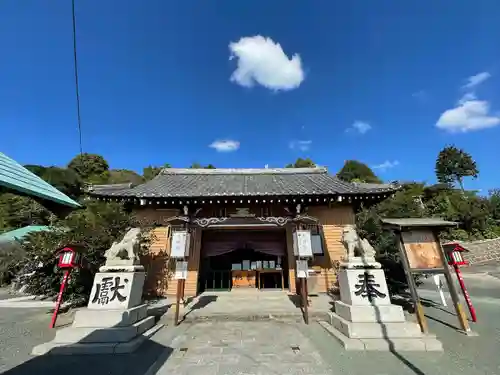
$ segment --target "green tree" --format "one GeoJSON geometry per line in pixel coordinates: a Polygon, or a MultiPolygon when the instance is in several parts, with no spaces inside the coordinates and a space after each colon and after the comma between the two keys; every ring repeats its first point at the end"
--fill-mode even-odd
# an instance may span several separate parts
{"type": "Polygon", "coordinates": [[[75,198],[81,195],[82,193],[83,182],[80,176],[75,170],[67,168],[51,167],[47,167],[39,165],[25,165],[24,167],[56,188],[65,194],[75,198]]]}
{"type": "Polygon", "coordinates": [[[43,173],[43,172],[48,168],[40,165],[24,165],[24,167],[39,177],[42,177],[43,173]]]}
{"type": "Polygon", "coordinates": [[[368,207],[363,207],[356,213],[356,224],[360,235],[368,240],[376,250],[378,261],[383,265],[391,293],[398,293],[407,288],[407,283],[401,261],[396,237],[392,231],[387,231],[382,228],[381,218],[388,217],[405,218],[426,216],[425,205],[421,199],[424,189],[424,184],[413,182],[404,185],[401,190],[395,193],[393,197],[386,200],[374,206],[368,207]]]}
{"type": "Polygon", "coordinates": [[[494,189],[489,192],[489,200],[491,209],[491,213],[494,221],[495,220],[499,225],[500,223],[500,189],[494,189]]]}
{"type": "Polygon", "coordinates": [[[22,196],[10,193],[0,194],[0,231],[8,231],[20,228],[29,225],[45,225],[51,221],[52,215],[47,209],[33,199],[29,197],[22,196]]]}
{"type": "Polygon", "coordinates": [[[143,178],[147,181],[151,180],[159,174],[163,168],[171,168],[171,164],[165,163],[162,167],[158,167],[150,165],[147,167],[143,168],[143,178]]]}
{"type": "Polygon", "coordinates": [[[70,169],[54,167],[47,167],[42,173],[40,177],[47,182],[65,194],[73,198],[79,197],[82,193],[83,182],[81,178],[74,170],[70,169]]]}
{"type": "Polygon", "coordinates": [[[117,203],[107,203],[94,200],[87,200],[84,209],[72,212],[68,217],[55,223],[52,231],[32,233],[22,245],[25,252],[23,267],[31,268],[33,264],[43,263],[43,267],[35,269],[35,273],[29,280],[27,287],[27,292],[37,295],[44,295],[55,296],[59,288],[62,272],[56,268],[55,250],[69,244],[81,244],[83,251],[83,256],[85,260],[84,267],[73,272],[68,287],[65,299],[72,303],[79,305],[86,303],[90,294],[93,278],[98,269],[105,262],[104,253],[114,241],[120,239],[129,227],[141,226],[129,213],[125,211],[122,205],[117,203]]]}
{"type": "Polygon", "coordinates": [[[19,271],[24,261],[25,256],[25,252],[22,246],[16,241],[12,242],[4,242],[0,243],[0,285],[9,284],[19,271]]]}
{"type": "Polygon", "coordinates": [[[287,168],[312,168],[316,167],[316,164],[309,158],[304,159],[300,158],[299,158],[292,164],[288,164],[284,167],[287,168]]]}
{"type": "Polygon", "coordinates": [[[341,170],[337,173],[337,177],[342,180],[348,182],[378,183],[382,182],[375,174],[370,167],[365,164],[355,160],[347,160],[341,170]]]}
{"type": "Polygon", "coordinates": [[[464,190],[463,181],[464,177],[470,177],[477,178],[479,173],[476,163],[467,152],[454,146],[448,146],[441,150],[437,158],[435,168],[436,177],[440,183],[453,184],[458,184],[463,192],[464,190]]]}
{"type": "Polygon", "coordinates": [[[109,165],[105,159],[100,155],[87,153],[83,153],[76,156],[72,159],[68,165],[68,168],[74,170],[85,182],[96,183],[105,183],[109,176],[109,165]]]}
{"type": "Polygon", "coordinates": [[[209,164],[205,166],[203,166],[199,163],[197,162],[195,162],[188,168],[193,169],[216,169],[216,168],[213,164],[209,164]]]}
{"type": "Polygon", "coordinates": [[[110,169],[109,172],[108,184],[131,183],[135,185],[142,184],[145,180],[143,177],[134,171],[125,169],[110,169]]]}

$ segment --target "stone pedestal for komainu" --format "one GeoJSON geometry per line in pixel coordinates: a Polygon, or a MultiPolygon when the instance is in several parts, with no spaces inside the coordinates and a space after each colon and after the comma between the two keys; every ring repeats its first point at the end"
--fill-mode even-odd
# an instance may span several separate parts
{"type": "Polygon", "coordinates": [[[337,339],[348,350],[386,350],[409,351],[443,351],[442,345],[433,335],[424,335],[417,323],[406,321],[402,307],[391,303],[384,271],[375,259],[375,251],[366,239],[360,239],[353,226],[346,226],[343,232],[343,237],[342,241],[347,251],[338,274],[338,280],[340,291],[340,300],[335,302],[335,312],[330,314],[330,323],[321,322],[322,326],[337,339]]]}
{"type": "Polygon", "coordinates": [[[137,349],[141,343],[156,332],[163,325],[155,325],[155,318],[147,315],[147,305],[142,303],[142,294],[145,277],[144,267],[140,265],[138,253],[141,233],[140,228],[133,228],[128,231],[120,242],[114,242],[110,249],[105,252],[106,262],[95,276],[91,293],[87,308],[77,311],[72,326],[57,330],[53,341],[36,346],[31,353],[35,355],[50,354],[95,354],[130,353],[137,349]]]}

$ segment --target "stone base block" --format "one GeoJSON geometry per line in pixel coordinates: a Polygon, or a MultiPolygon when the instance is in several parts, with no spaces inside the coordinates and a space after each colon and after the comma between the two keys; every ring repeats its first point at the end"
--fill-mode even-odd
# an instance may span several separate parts
{"type": "Polygon", "coordinates": [[[335,313],[345,320],[352,322],[383,322],[390,323],[405,322],[405,317],[404,312],[401,306],[393,305],[368,306],[358,305],[350,305],[340,301],[335,301],[335,313]]]}
{"type": "Polygon", "coordinates": [[[129,265],[123,264],[125,265],[106,265],[99,268],[99,272],[104,272],[102,273],[111,272],[144,272],[145,268],[141,265],[129,265]]]}
{"type": "Polygon", "coordinates": [[[350,305],[354,305],[373,306],[373,305],[382,306],[390,305],[391,303],[386,281],[384,270],[380,269],[341,269],[338,273],[338,280],[340,291],[340,300],[350,305]]]}
{"type": "Polygon", "coordinates": [[[36,346],[32,349],[32,355],[71,355],[94,354],[124,354],[133,352],[146,340],[163,327],[162,323],[151,328],[127,342],[121,343],[72,343],[70,344],[57,342],[53,341],[36,346]]]}
{"type": "Polygon", "coordinates": [[[326,322],[320,320],[319,324],[331,335],[338,340],[345,349],[349,351],[431,351],[443,351],[442,344],[434,336],[430,335],[421,336],[420,338],[375,338],[369,339],[349,338],[326,322]]]}
{"type": "Polygon", "coordinates": [[[132,325],[141,320],[146,318],[147,314],[147,305],[143,304],[126,310],[99,310],[83,309],[76,312],[72,327],[78,328],[83,327],[87,328],[110,327],[123,327],[132,325]]]}
{"type": "Polygon", "coordinates": [[[73,327],[73,326],[57,330],[54,341],[58,343],[126,343],[154,326],[155,321],[154,317],[150,316],[135,323],[129,326],[123,327],[113,327],[109,328],[95,327],[73,327]]]}
{"type": "Polygon", "coordinates": [[[333,327],[346,336],[350,338],[367,339],[373,339],[378,338],[382,339],[411,338],[418,338],[422,337],[422,333],[418,324],[411,322],[398,322],[394,323],[384,322],[350,322],[335,313],[330,313],[330,322],[333,327]]]}
{"type": "Polygon", "coordinates": [[[92,289],[88,305],[88,309],[103,310],[126,310],[138,306],[142,304],[142,299],[143,287],[145,279],[145,272],[100,272],[95,275],[92,289]]]}

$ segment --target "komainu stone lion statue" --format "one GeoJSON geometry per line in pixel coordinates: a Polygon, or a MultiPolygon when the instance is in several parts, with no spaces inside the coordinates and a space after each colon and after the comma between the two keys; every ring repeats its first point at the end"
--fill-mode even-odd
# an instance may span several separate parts
{"type": "Polygon", "coordinates": [[[122,262],[127,261],[126,263],[133,265],[139,261],[138,250],[140,239],[141,232],[140,228],[132,228],[124,235],[123,239],[119,242],[113,242],[112,246],[106,251],[104,255],[106,259],[106,265],[116,263],[116,261],[122,262]]]}
{"type": "Polygon", "coordinates": [[[347,251],[344,266],[363,266],[380,267],[380,264],[376,262],[375,257],[376,252],[367,239],[361,239],[357,233],[354,225],[346,225],[343,230],[342,241],[347,251]]]}

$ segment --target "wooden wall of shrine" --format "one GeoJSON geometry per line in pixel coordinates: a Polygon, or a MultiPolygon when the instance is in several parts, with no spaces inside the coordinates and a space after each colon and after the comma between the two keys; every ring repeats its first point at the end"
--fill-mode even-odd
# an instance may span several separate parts
{"type": "MultiPolygon", "coordinates": [[[[323,234],[323,240],[324,256],[316,256],[310,265],[316,272],[310,276],[310,285],[314,285],[312,292],[328,292],[336,289],[336,266],[344,255],[345,251],[341,242],[343,226],[355,223],[354,211],[352,206],[343,204],[336,204],[329,206],[312,206],[308,208],[307,215],[318,218],[323,234]]],[[[172,227],[168,222],[168,218],[180,215],[182,210],[176,209],[156,209],[152,207],[134,209],[137,218],[145,223],[158,223],[151,233],[152,237],[149,248],[149,252],[143,256],[142,262],[147,272],[145,287],[146,292],[153,295],[176,295],[176,282],[171,282],[173,275],[173,263],[169,261],[170,244],[172,227]]],[[[192,228],[190,256],[188,260],[188,275],[185,292],[185,296],[195,296],[197,291],[202,233],[203,228],[192,228]]],[[[287,225],[287,247],[290,287],[290,292],[295,293],[296,287],[295,260],[293,254],[293,229],[292,225],[287,225]]],[[[284,216],[287,212],[280,206],[263,207],[259,205],[249,206],[249,211],[257,216],[284,216]]],[[[198,213],[197,217],[221,216],[230,215],[236,212],[236,207],[223,207],[213,206],[198,213]]]]}

